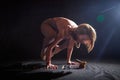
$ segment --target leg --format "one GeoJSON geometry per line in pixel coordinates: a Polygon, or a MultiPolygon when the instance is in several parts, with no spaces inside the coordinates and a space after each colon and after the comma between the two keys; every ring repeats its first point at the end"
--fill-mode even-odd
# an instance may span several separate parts
{"type": "Polygon", "coordinates": [[[46,60],[46,52],[48,47],[46,47],[54,41],[54,37],[53,39],[48,38],[44,38],[43,44],[41,52],[41,56],[40,54],[42,60],[46,60]]]}
{"type": "Polygon", "coordinates": [[[51,27],[51,26],[46,23],[42,23],[41,28],[40,26],[41,32],[45,38],[44,37],[43,44],[41,52],[41,55],[40,55],[42,59],[42,60],[46,60],[46,51],[48,47],[48,46],[52,41],[54,37],[55,39],[56,33],[51,27]]]}
{"type": "Polygon", "coordinates": [[[40,56],[42,60],[45,60],[46,58],[45,54],[47,47],[44,46],[48,45],[48,41],[49,39],[48,38],[44,38],[43,43],[43,44],[40,56]]]}
{"type": "Polygon", "coordinates": [[[51,64],[51,56],[53,48],[62,40],[62,38],[61,34],[58,34],[58,35],[53,42],[49,45],[47,50],[46,53],[46,61],[47,69],[56,69],[58,67],[55,65],[51,64]]]}

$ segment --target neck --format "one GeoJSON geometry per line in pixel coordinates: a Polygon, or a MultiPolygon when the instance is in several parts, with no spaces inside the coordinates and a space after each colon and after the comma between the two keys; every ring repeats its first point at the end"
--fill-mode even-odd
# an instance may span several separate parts
{"type": "Polygon", "coordinates": [[[70,31],[70,34],[75,41],[77,41],[77,33],[76,35],[75,30],[71,30],[73,31],[70,31]]]}

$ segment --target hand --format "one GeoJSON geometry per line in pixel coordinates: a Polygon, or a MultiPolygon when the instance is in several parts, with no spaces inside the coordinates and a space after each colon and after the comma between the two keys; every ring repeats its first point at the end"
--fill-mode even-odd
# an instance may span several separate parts
{"type": "Polygon", "coordinates": [[[55,70],[59,68],[58,67],[57,65],[49,64],[47,65],[47,69],[51,69],[55,70]]]}
{"type": "Polygon", "coordinates": [[[67,64],[70,65],[78,65],[80,63],[76,62],[68,61],[67,64]]]}

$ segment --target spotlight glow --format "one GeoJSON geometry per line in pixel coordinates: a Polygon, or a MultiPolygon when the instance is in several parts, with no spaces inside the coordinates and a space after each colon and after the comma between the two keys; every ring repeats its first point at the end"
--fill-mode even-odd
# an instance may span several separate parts
{"type": "Polygon", "coordinates": [[[104,19],[104,15],[98,15],[97,18],[98,23],[99,22],[103,22],[105,18],[104,19]]]}

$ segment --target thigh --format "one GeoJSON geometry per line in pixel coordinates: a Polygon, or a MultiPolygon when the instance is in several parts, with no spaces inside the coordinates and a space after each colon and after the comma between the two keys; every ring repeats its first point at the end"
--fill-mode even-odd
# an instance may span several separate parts
{"type": "Polygon", "coordinates": [[[43,23],[40,28],[41,28],[41,32],[45,38],[50,39],[56,36],[57,35],[56,31],[52,29],[50,25],[46,23],[43,23]]]}

